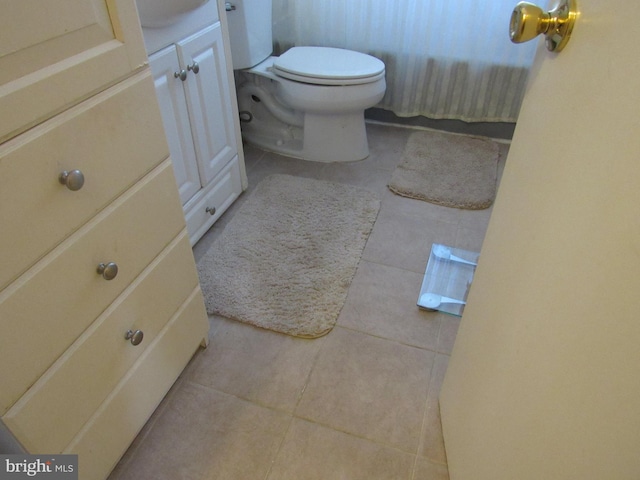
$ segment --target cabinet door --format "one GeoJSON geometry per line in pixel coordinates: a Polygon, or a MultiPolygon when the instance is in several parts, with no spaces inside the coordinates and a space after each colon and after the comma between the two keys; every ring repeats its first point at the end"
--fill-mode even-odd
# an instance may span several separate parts
{"type": "Polygon", "coordinates": [[[231,97],[226,74],[226,67],[220,23],[217,23],[177,43],[182,69],[197,63],[197,74],[190,70],[185,83],[185,87],[202,184],[207,185],[237,153],[233,123],[232,102],[236,99],[231,97]]]}
{"type": "Polygon", "coordinates": [[[134,0],[85,0],[79,1],[57,0],[22,0],[1,2],[0,29],[3,38],[0,44],[0,111],[13,113],[0,118],[0,142],[21,132],[124,77],[146,63],[146,55],[134,0]]]}
{"type": "Polygon", "coordinates": [[[195,151],[191,132],[183,82],[180,78],[176,78],[175,73],[181,70],[175,45],[172,45],[151,56],[149,60],[161,113],[180,196],[183,205],[199,191],[201,186],[195,151]]]}

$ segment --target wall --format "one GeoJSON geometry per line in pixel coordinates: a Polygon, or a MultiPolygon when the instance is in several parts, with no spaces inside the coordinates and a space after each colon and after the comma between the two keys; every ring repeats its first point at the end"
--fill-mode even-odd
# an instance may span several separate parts
{"type": "Polygon", "coordinates": [[[293,0],[273,0],[273,38],[278,40],[274,45],[274,55],[279,55],[295,45],[295,32],[291,30],[291,26],[295,24],[294,20],[295,16],[295,5],[293,0]]]}

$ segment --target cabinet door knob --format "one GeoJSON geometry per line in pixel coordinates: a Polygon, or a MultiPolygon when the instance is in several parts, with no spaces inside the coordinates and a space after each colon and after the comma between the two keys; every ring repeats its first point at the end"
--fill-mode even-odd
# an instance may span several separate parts
{"type": "Polygon", "coordinates": [[[179,71],[174,72],[174,77],[176,78],[180,78],[180,80],[185,81],[187,77],[187,71],[183,69],[182,69],[179,71]]]}
{"type": "Polygon", "coordinates": [[[117,264],[113,262],[106,263],[100,263],[97,268],[97,273],[101,275],[106,280],[111,280],[116,277],[118,272],[118,268],[117,264]]]}
{"type": "Polygon", "coordinates": [[[143,332],[141,330],[131,331],[133,330],[128,330],[125,335],[125,339],[130,340],[131,344],[135,346],[139,345],[142,341],[144,336],[143,332]]]}
{"type": "Polygon", "coordinates": [[[213,216],[216,212],[216,208],[214,207],[208,207],[204,210],[208,213],[213,216]]]}
{"type": "Polygon", "coordinates": [[[194,74],[198,74],[199,72],[199,65],[198,63],[194,61],[193,64],[187,66],[187,70],[192,71],[193,71],[194,74]]]}
{"type": "Polygon", "coordinates": [[[60,172],[58,179],[60,183],[66,186],[69,190],[74,191],[80,190],[84,184],[84,176],[81,171],[76,169],[76,170],[66,171],[60,172]]]}

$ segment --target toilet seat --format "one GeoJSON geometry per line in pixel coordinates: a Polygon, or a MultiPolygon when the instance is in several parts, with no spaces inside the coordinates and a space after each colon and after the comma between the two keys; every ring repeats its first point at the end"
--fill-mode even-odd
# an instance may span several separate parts
{"type": "Polygon", "coordinates": [[[385,65],[381,60],[366,54],[349,50],[329,47],[294,47],[275,59],[272,68],[273,73],[284,78],[300,82],[321,85],[356,85],[374,82],[384,77],[385,71],[385,65]]]}

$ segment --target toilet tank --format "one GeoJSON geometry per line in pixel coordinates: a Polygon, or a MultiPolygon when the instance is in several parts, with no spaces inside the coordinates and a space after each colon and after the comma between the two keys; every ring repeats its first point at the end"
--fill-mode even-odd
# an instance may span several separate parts
{"type": "Polygon", "coordinates": [[[234,70],[250,68],[258,64],[271,55],[273,49],[272,42],[272,0],[233,0],[226,3],[232,61],[234,70]]]}

